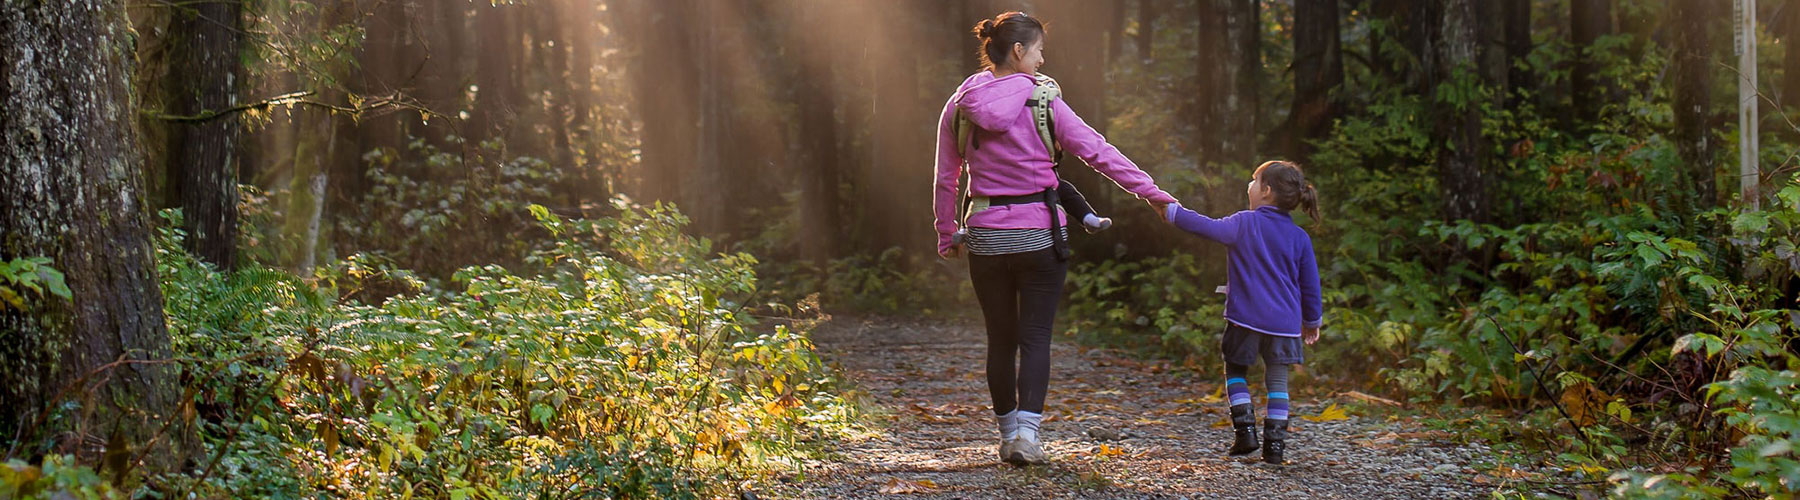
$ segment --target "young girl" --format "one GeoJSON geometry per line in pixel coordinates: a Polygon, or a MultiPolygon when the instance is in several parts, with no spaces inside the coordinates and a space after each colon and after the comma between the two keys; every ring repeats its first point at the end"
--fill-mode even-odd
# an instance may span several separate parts
{"type": "Polygon", "coordinates": [[[1272,464],[1283,464],[1290,403],[1287,379],[1290,365],[1304,362],[1302,342],[1310,345],[1317,341],[1322,320],[1320,285],[1310,236],[1292,221],[1290,211],[1302,207],[1314,220],[1318,220],[1316,191],[1295,163],[1270,160],[1257,168],[1248,187],[1249,209],[1217,220],[1171,203],[1164,208],[1165,217],[1177,227],[1228,246],[1227,327],[1221,340],[1235,441],[1228,454],[1243,457],[1259,448],[1253,404],[1245,378],[1249,367],[1260,358],[1266,365],[1267,413],[1264,424],[1263,460],[1272,464]]]}

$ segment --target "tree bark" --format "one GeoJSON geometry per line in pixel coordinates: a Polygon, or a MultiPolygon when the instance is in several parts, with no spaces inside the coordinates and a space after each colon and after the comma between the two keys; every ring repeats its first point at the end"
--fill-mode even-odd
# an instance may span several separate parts
{"type": "Polygon", "coordinates": [[[95,448],[113,438],[123,439],[135,457],[141,450],[154,470],[177,463],[185,438],[155,435],[178,407],[175,373],[171,365],[145,362],[172,357],[155,266],[129,87],[132,59],[124,2],[104,0],[67,0],[56,2],[0,2],[0,208],[0,260],[37,256],[49,257],[66,276],[72,300],[47,297],[31,301],[24,311],[0,305],[0,408],[0,430],[24,443],[52,442],[53,452],[73,453],[90,462],[105,450],[95,448]],[[46,423],[36,420],[47,409],[66,401],[78,402],[80,410],[46,423]]]}
{"type": "Polygon", "coordinates": [[[871,129],[870,134],[872,168],[863,185],[869,203],[864,210],[866,222],[861,226],[872,229],[870,250],[881,251],[891,247],[924,248],[929,244],[925,230],[930,222],[922,217],[929,211],[922,194],[926,189],[909,189],[908,186],[926,186],[931,183],[930,169],[919,167],[933,163],[931,128],[920,124],[932,123],[931,104],[921,99],[919,60],[918,48],[882,43],[878,40],[900,39],[911,34],[893,27],[916,25],[913,10],[900,3],[875,2],[875,16],[896,21],[876,27],[877,36],[868,38],[873,80],[871,129]]]}
{"type": "Polygon", "coordinates": [[[1596,40],[1613,32],[1612,12],[1613,0],[1570,0],[1570,41],[1576,52],[1574,65],[1571,72],[1571,94],[1575,113],[1573,126],[1582,127],[1591,127],[1599,120],[1602,105],[1608,102],[1605,84],[1600,81],[1596,40]]]}
{"type": "MultiPolygon", "coordinates": [[[[1779,94],[1783,107],[1800,106],[1800,48],[1795,48],[1795,44],[1800,44],[1800,2],[1791,1],[1782,6],[1782,20],[1779,36],[1786,47],[1782,66],[1784,75],[1779,94]]],[[[1800,133],[1799,130],[1789,133],[1800,133]]]]}
{"type": "Polygon", "coordinates": [[[1308,141],[1324,137],[1341,108],[1335,93],[1344,81],[1343,61],[1339,38],[1339,2],[1335,0],[1297,0],[1294,5],[1294,34],[1293,87],[1294,96],[1287,123],[1282,126],[1280,151],[1292,159],[1304,158],[1312,152],[1308,141]]]}
{"type": "MultiPolygon", "coordinates": [[[[236,153],[241,130],[240,115],[234,113],[199,123],[172,125],[168,171],[180,174],[179,191],[187,249],[223,271],[235,268],[239,197],[236,153]]],[[[242,27],[242,0],[222,0],[195,4],[176,13],[169,34],[173,73],[178,79],[171,103],[176,114],[190,117],[238,105],[238,85],[243,79],[240,53],[243,48],[242,27]]]]}
{"type": "Polygon", "coordinates": [[[1140,61],[1148,62],[1154,58],[1154,42],[1155,22],[1157,14],[1155,0],[1138,0],[1138,10],[1139,16],[1138,31],[1136,35],[1136,47],[1140,61]]]}
{"type": "Polygon", "coordinates": [[[1703,210],[1717,205],[1716,172],[1718,141],[1713,135],[1712,74],[1719,70],[1714,61],[1713,26],[1728,16],[1727,4],[1711,0],[1672,0],[1670,18],[1680,21],[1673,23],[1673,108],[1675,123],[1672,135],[1683,163],[1689,166],[1689,180],[1695,185],[1693,208],[1703,210]]]}
{"type": "MultiPolygon", "coordinates": [[[[1482,101],[1477,92],[1449,92],[1450,95],[1474,96],[1467,102],[1444,102],[1441,97],[1435,104],[1437,118],[1435,130],[1439,134],[1438,177],[1443,203],[1443,215],[1448,220],[1468,219],[1477,222],[1487,222],[1490,210],[1489,190],[1494,160],[1489,142],[1483,137],[1481,121],[1484,103],[1499,107],[1497,102],[1482,101]]],[[[1475,87],[1504,90],[1506,78],[1505,51],[1494,42],[1499,40],[1496,23],[1502,18],[1498,3],[1481,0],[1446,0],[1443,5],[1439,36],[1435,49],[1436,68],[1439,72],[1437,86],[1453,86],[1465,90],[1475,87]]],[[[1504,98],[1495,91],[1495,98],[1504,98]]]]}
{"type": "MultiPolygon", "coordinates": [[[[803,258],[820,265],[839,254],[839,238],[829,235],[844,228],[837,197],[841,185],[839,131],[835,110],[839,97],[834,85],[833,58],[830,33],[820,30],[805,30],[795,39],[799,61],[794,84],[794,98],[799,114],[798,135],[802,146],[800,175],[802,232],[796,235],[803,258]]],[[[828,14],[812,8],[803,17],[805,26],[826,26],[823,18],[828,14]]]]}
{"type": "Polygon", "coordinates": [[[658,0],[626,3],[637,10],[635,26],[628,27],[636,42],[638,71],[634,83],[637,114],[642,122],[640,176],[640,192],[646,200],[673,202],[684,200],[685,183],[692,182],[691,168],[699,159],[692,145],[701,111],[695,96],[699,93],[698,70],[694,65],[696,50],[688,33],[687,20],[692,19],[696,6],[693,0],[658,0]]]}
{"type": "Polygon", "coordinates": [[[479,1],[475,17],[478,37],[477,70],[475,76],[477,87],[474,109],[465,132],[473,134],[472,139],[480,140],[495,136],[504,136],[521,101],[516,79],[518,70],[517,47],[521,42],[517,32],[515,18],[522,7],[514,5],[488,5],[479,1]]]}
{"type": "Polygon", "coordinates": [[[1260,43],[1261,29],[1257,3],[1253,0],[1203,0],[1198,3],[1197,87],[1194,92],[1196,127],[1194,141],[1201,164],[1212,163],[1246,169],[1256,154],[1256,133],[1260,126],[1258,122],[1261,75],[1260,43]]]}
{"type": "Polygon", "coordinates": [[[1534,79],[1524,62],[1529,56],[1534,46],[1531,33],[1532,13],[1532,0],[1502,0],[1504,13],[1504,39],[1508,70],[1508,80],[1509,85],[1507,97],[1509,104],[1515,107],[1522,104],[1520,90],[1532,84],[1534,79]]]}

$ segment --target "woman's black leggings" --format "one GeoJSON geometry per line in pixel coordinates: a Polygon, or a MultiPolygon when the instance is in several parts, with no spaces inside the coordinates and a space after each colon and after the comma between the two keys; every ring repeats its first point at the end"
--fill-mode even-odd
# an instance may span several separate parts
{"type": "Polygon", "coordinates": [[[1004,414],[1015,409],[1037,413],[1043,413],[1049,377],[1052,328],[1067,273],[1067,262],[1056,257],[1053,248],[1038,251],[999,255],[973,255],[969,257],[971,279],[984,316],[988,337],[987,375],[995,414],[1004,414]]]}

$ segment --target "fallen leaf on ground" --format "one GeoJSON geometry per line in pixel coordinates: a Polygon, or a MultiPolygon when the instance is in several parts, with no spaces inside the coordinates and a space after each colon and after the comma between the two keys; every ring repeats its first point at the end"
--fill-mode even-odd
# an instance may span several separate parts
{"type": "Polygon", "coordinates": [[[932,480],[923,480],[915,481],[892,478],[878,491],[882,494],[895,494],[928,493],[938,488],[932,480]]]}
{"type": "Polygon", "coordinates": [[[1348,419],[1346,412],[1335,403],[1329,406],[1317,416],[1302,416],[1301,418],[1308,421],[1319,422],[1328,421],[1343,420],[1348,419]]]}

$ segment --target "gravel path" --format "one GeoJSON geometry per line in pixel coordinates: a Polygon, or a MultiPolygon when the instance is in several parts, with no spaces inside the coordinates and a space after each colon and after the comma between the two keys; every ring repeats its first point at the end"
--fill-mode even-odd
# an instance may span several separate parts
{"type": "Polygon", "coordinates": [[[1065,337],[1056,340],[1044,436],[1052,465],[1021,468],[1000,463],[995,455],[997,440],[982,371],[985,343],[979,324],[839,318],[815,331],[816,344],[855,386],[871,395],[883,429],[874,437],[842,444],[829,460],[805,464],[805,474],[757,494],[762,498],[1227,498],[1311,497],[1320,498],[1469,498],[1487,495],[1492,490],[1469,464],[1490,454],[1483,444],[1457,444],[1447,432],[1423,431],[1401,420],[1350,415],[1345,419],[1314,422],[1297,417],[1318,415],[1331,401],[1297,400],[1286,466],[1273,466],[1227,458],[1222,451],[1232,437],[1223,403],[1210,402],[1218,384],[1101,350],[1081,348],[1065,337]]]}

